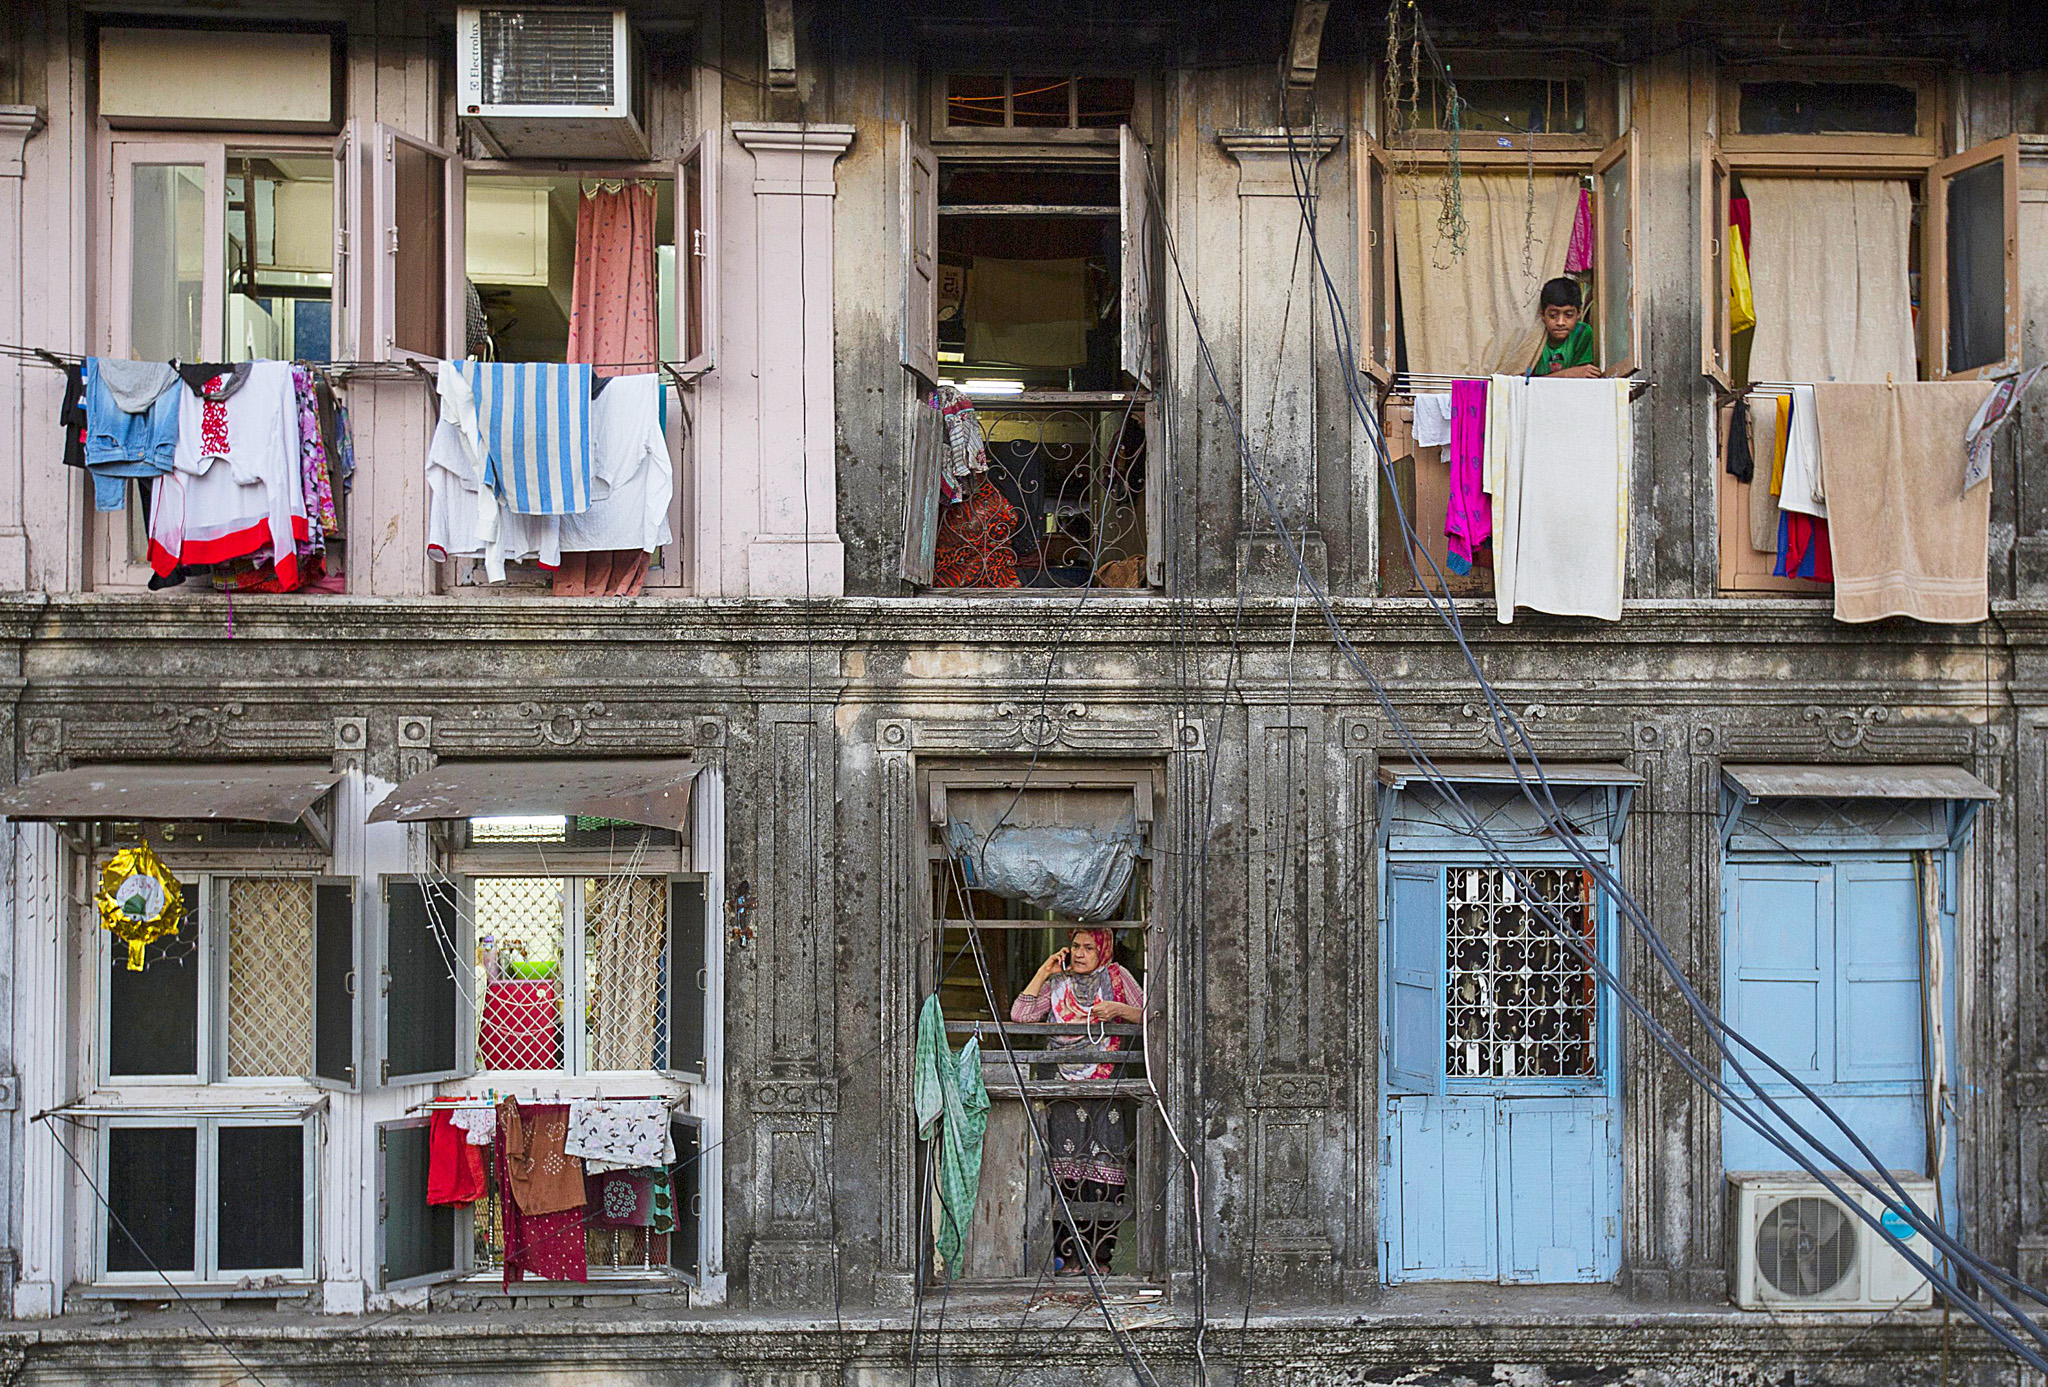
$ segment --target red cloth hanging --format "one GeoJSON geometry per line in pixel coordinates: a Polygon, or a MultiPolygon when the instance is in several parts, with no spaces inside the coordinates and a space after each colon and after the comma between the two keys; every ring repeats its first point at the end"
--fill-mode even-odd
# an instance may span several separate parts
{"type": "Polygon", "coordinates": [[[502,1286],[506,1289],[529,1274],[544,1279],[579,1282],[588,1281],[585,1210],[580,1207],[542,1215],[523,1215],[510,1193],[512,1187],[502,1121],[495,1149],[495,1165],[503,1234],[502,1286]]]}
{"type": "Polygon", "coordinates": [[[486,1193],[486,1181],[482,1148],[470,1142],[465,1132],[453,1126],[451,1111],[437,1108],[430,1117],[427,1203],[431,1205],[463,1205],[475,1202],[486,1193]]]}
{"type": "Polygon", "coordinates": [[[483,1068],[492,1070],[560,1069],[562,1050],[559,997],[554,981],[544,980],[493,979],[486,987],[479,1033],[479,1059],[483,1068]]]}

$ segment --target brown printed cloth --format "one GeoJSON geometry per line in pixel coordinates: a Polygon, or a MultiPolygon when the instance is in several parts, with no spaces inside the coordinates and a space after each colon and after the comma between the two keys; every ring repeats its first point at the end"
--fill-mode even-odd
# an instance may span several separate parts
{"type": "Polygon", "coordinates": [[[1964,436],[1969,422],[1991,387],[1990,382],[1908,382],[1895,385],[1818,383],[1814,387],[1833,552],[1837,620],[1863,623],[1902,615],[1931,623],[1970,624],[1988,619],[1988,534],[1990,488],[1961,491],[1964,436]]]}
{"type": "Polygon", "coordinates": [[[569,1111],[566,1104],[520,1105],[510,1097],[501,1101],[498,1109],[502,1147],[505,1153],[511,1193],[520,1213],[529,1217],[580,1209],[586,1201],[582,1161],[565,1153],[569,1111]]]}

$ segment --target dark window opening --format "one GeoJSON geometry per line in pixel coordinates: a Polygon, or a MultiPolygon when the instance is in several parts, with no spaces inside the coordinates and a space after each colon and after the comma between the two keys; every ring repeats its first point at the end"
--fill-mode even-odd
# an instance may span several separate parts
{"type": "Polygon", "coordinates": [[[1911,136],[1918,132],[1918,91],[1913,85],[1883,82],[1754,81],[1740,84],[1738,127],[1742,135],[1886,134],[1911,136]]]}
{"type": "Polygon", "coordinates": [[[1998,362],[2006,355],[2006,284],[2004,163],[1995,159],[1957,173],[1948,183],[1946,208],[1948,321],[1947,368],[1952,372],[1970,371],[1998,362]]]}
{"type": "Polygon", "coordinates": [[[113,1273],[136,1272],[196,1273],[197,1269],[197,1128],[190,1126],[146,1127],[123,1124],[108,1128],[106,1270],[113,1273]]]}
{"type": "Polygon", "coordinates": [[[129,969],[127,947],[117,942],[110,948],[107,976],[108,1055],[107,1074],[124,1076],[199,1074],[198,1024],[200,1003],[199,906],[197,882],[180,882],[186,909],[176,933],[147,946],[141,971],[129,969]]]}
{"type": "Polygon", "coordinates": [[[304,1263],[304,1127],[298,1124],[223,1125],[217,1128],[217,1265],[222,1272],[300,1268],[304,1263]]]}
{"type": "Polygon", "coordinates": [[[1453,129],[1452,90],[1457,95],[1456,128],[1465,131],[1510,134],[1583,135],[1587,130],[1587,83],[1581,78],[1461,78],[1448,85],[1439,78],[1424,78],[1415,104],[1397,103],[1397,120],[1408,128],[1444,131],[1453,129]]]}
{"type": "Polygon", "coordinates": [[[950,74],[945,80],[947,126],[958,129],[1111,129],[1129,123],[1135,100],[1135,82],[1132,78],[1037,74],[950,74]]]}

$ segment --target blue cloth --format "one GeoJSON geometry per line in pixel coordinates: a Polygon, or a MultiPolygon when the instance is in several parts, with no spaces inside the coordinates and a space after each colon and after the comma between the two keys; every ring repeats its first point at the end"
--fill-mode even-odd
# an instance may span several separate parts
{"type": "Polygon", "coordinates": [[[101,378],[96,357],[87,359],[84,369],[86,421],[85,464],[93,478],[95,510],[116,511],[124,509],[127,478],[152,478],[168,474],[172,469],[177,441],[181,398],[186,392],[175,383],[160,393],[145,412],[133,413],[121,408],[101,378]]]}
{"type": "Polygon", "coordinates": [[[514,513],[534,515],[565,515],[587,512],[591,499],[592,452],[590,422],[592,371],[588,364],[532,363],[491,363],[469,360],[460,366],[475,399],[478,425],[486,455],[485,480],[514,513]]]}

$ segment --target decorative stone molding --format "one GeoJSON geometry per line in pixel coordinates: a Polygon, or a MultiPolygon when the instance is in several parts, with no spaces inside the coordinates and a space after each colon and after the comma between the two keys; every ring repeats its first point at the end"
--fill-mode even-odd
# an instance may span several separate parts
{"type": "Polygon", "coordinates": [[[1252,1106],[1263,1108],[1299,1108],[1316,1109],[1328,1107],[1330,1099],[1330,1081],[1326,1074],[1288,1074],[1268,1073],[1258,1076],[1251,1098],[1252,1106]]]}
{"type": "Polygon", "coordinates": [[[368,745],[368,718],[358,717],[337,717],[334,721],[334,766],[337,771],[364,771],[368,745]]]}
{"type": "Polygon", "coordinates": [[[1823,729],[1830,745],[1841,750],[1848,750],[1862,745],[1872,729],[1890,721],[1890,709],[1874,705],[1858,709],[1829,710],[1815,704],[1803,709],[1802,720],[1823,729]]]}
{"type": "Polygon", "coordinates": [[[877,737],[882,749],[935,753],[991,754],[1053,749],[1106,756],[1155,754],[1200,749],[1203,735],[1198,718],[1187,718],[1178,710],[1150,707],[1140,709],[1110,708],[1073,701],[1044,704],[1004,701],[993,704],[985,717],[977,719],[885,719],[878,722],[877,737]],[[1191,731],[1198,740],[1191,744],[1185,740],[1191,731]]]}
{"type": "Polygon", "coordinates": [[[831,1076],[795,1076],[757,1079],[749,1085],[749,1108],[758,1114],[827,1115],[838,1112],[837,1079],[831,1076]]]}
{"type": "Polygon", "coordinates": [[[0,178],[20,178],[24,176],[24,155],[26,142],[45,126],[42,108],[32,105],[0,105],[0,178]]]}
{"type": "Polygon", "coordinates": [[[1296,197],[1298,193],[1296,168],[1303,162],[1310,171],[1341,144],[1343,136],[1338,130],[1296,131],[1242,128],[1219,131],[1217,142],[1239,165],[1239,197],[1296,197]]]}

